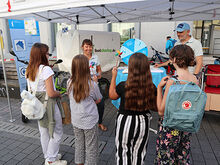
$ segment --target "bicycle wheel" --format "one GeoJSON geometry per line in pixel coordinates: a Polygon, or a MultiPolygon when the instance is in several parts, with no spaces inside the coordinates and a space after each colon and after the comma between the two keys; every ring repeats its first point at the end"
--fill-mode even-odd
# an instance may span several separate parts
{"type": "Polygon", "coordinates": [[[67,82],[69,78],[64,78],[61,83],[61,87],[63,88],[67,88],[67,82]]]}
{"type": "Polygon", "coordinates": [[[98,79],[98,85],[101,93],[104,99],[107,99],[109,96],[109,92],[110,82],[105,78],[102,78],[98,79]]]}

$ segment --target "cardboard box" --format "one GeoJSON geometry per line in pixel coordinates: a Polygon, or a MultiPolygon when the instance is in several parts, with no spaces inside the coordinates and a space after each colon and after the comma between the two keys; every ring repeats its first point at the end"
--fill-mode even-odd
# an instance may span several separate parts
{"type": "Polygon", "coordinates": [[[220,94],[205,93],[207,94],[207,98],[205,110],[207,111],[211,110],[220,111],[220,94]]]}

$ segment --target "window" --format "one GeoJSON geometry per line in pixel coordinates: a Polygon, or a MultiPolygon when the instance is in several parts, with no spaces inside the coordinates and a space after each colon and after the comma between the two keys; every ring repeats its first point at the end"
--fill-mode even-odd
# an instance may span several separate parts
{"type": "Polygon", "coordinates": [[[112,23],[112,28],[111,26],[112,32],[119,32],[121,37],[121,44],[122,44],[129,39],[130,39],[134,37],[134,32],[135,34],[134,28],[135,24],[133,23],[112,23]]]}

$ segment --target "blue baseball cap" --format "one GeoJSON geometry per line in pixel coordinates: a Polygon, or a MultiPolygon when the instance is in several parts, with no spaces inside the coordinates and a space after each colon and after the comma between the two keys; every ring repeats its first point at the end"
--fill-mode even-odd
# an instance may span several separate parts
{"type": "Polygon", "coordinates": [[[181,23],[177,26],[176,31],[178,32],[182,32],[186,30],[190,30],[190,27],[188,23],[181,23]]]}

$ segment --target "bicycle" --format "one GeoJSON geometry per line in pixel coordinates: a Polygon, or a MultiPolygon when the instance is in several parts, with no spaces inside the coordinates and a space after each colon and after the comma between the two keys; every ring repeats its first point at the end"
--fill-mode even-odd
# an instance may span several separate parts
{"type": "Polygon", "coordinates": [[[71,76],[69,72],[60,71],[56,72],[55,70],[54,81],[55,79],[55,86],[56,90],[60,92],[62,94],[66,93],[67,91],[67,82],[70,77],[71,76]]]}
{"type": "MultiPolygon", "coordinates": [[[[166,54],[164,53],[163,53],[159,51],[158,51],[154,48],[151,46],[151,48],[153,51],[153,55],[149,62],[152,64],[150,65],[154,65],[159,62],[159,63],[163,63],[169,60],[169,57],[162,56],[166,54]]],[[[175,69],[173,65],[169,63],[168,62],[168,66],[163,66],[166,70],[167,74],[174,75],[175,69]]]]}
{"type": "Polygon", "coordinates": [[[153,51],[153,55],[150,60],[150,62],[153,66],[156,62],[162,63],[165,62],[169,60],[169,57],[162,56],[166,54],[164,53],[163,53],[159,51],[158,51],[154,48],[151,46],[151,48],[153,51]]]}
{"type": "MultiPolygon", "coordinates": [[[[71,76],[69,72],[59,71],[57,73],[56,71],[54,77],[56,90],[60,91],[61,94],[63,94],[67,92],[67,82],[70,77],[71,76]]],[[[102,78],[98,79],[98,85],[101,93],[104,99],[104,100],[108,99],[109,95],[109,91],[110,83],[107,78],[101,77],[102,78]]]]}

